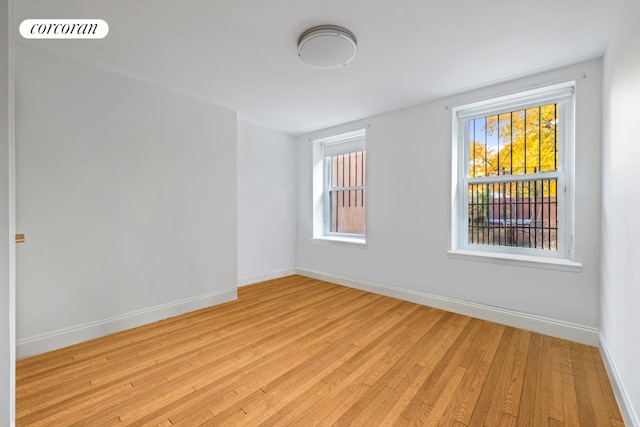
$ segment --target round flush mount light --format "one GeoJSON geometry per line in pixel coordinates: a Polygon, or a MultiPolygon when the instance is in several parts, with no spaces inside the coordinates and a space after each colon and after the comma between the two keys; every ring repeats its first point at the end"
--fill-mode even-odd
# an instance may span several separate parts
{"type": "Polygon", "coordinates": [[[334,25],[322,25],[310,28],[301,34],[298,40],[298,55],[301,60],[309,65],[320,68],[337,68],[345,65],[351,61],[355,56],[357,48],[357,41],[355,35],[350,31],[345,28],[334,25]]]}

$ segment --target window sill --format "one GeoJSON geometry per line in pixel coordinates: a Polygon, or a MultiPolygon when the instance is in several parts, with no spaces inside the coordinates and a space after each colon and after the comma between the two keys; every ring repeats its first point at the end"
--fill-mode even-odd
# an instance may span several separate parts
{"type": "Polygon", "coordinates": [[[310,240],[314,243],[323,244],[333,244],[342,246],[353,247],[364,249],[368,248],[367,244],[366,239],[362,238],[357,238],[338,236],[323,236],[321,237],[315,237],[310,240]]]}
{"type": "Polygon", "coordinates": [[[548,269],[561,271],[578,272],[582,271],[583,267],[581,263],[559,258],[548,258],[522,255],[464,250],[450,250],[447,253],[450,258],[462,259],[476,261],[505,264],[509,265],[548,269]]]}

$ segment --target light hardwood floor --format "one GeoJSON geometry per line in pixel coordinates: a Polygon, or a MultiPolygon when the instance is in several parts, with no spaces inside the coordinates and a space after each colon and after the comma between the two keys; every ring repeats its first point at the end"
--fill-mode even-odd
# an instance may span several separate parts
{"type": "Polygon", "coordinates": [[[79,426],[141,425],[223,426],[292,425],[301,426],[391,425],[494,426],[623,426],[621,419],[598,349],[542,335],[299,276],[292,276],[240,288],[238,300],[19,361],[17,365],[17,426],[79,426]]]}

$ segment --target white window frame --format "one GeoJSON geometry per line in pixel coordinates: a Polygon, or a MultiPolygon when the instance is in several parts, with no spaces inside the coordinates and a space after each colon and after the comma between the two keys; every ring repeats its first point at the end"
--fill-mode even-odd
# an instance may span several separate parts
{"type": "Polygon", "coordinates": [[[448,253],[454,257],[469,258],[481,257],[483,261],[496,261],[579,271],[581,264],[574,262],[574,209],[575,201],[574,184],[575,106],[575,81],[563,83],[486,100],[452,108],[453,139],[452,144],[452,194],[451,249],[448,253]],[[557,190],[557,250],[468,243],[468,187],[469,183],[525,181],[534,177],[558,179],[557,190]],[[473,119],[535,107],[554,103],[559,104],[558,129],[558,171],[533,174],[469,178],[469,155],[470,151],[469,121],[473,119]]]}
{"type": "MultiPolygon", "coordinates": [[[[366,151],[366,128],[358,128],[358,129],[313,139],[313,196],[314,202],[313,217],[313,241],[321,243],[332,242],[350,245],[366,246],[366,230],[364,234],[339,233],[331,231],[331,207],[329,189],[331,182],[331,165],[328,156],[343,154],[358,151],[366,151]]],[[[357,189],[366,189],[366,185],[358,186],[357,189]]]]}

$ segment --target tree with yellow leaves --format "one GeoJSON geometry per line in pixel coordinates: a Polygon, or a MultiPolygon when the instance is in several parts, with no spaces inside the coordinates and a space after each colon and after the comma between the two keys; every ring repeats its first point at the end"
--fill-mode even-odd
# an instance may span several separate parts
{"type": "Polygon", "coordinates": [[[470,134],[471,140],[469,158],[470,166],[469,177],[515,175],[532,174],[540,172],[557,171],[558,159],[557,132],[558,113],[556,104],[550,104],[542,106],[478,118],[470,120],[470,134]]]}

